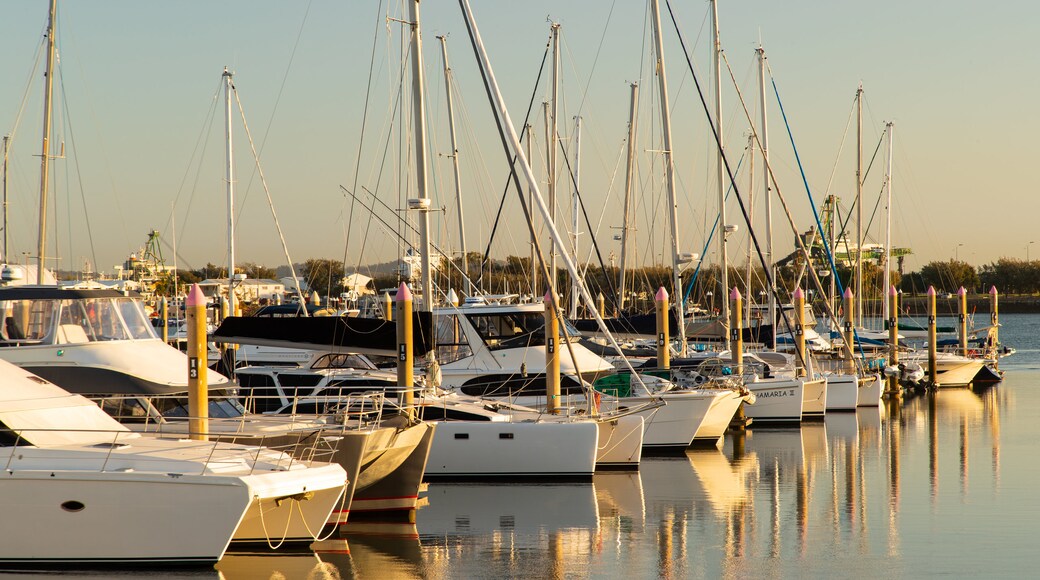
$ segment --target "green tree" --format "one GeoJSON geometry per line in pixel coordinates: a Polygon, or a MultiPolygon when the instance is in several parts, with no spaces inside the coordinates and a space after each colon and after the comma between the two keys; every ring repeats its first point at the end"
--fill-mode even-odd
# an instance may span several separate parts
{"type": "Polygon", "coordinates": [[[250,278],[257,279],[277,279],[278,277],[275,269],[260,265],[250,262],[248,262],[236,268],[236,270],[243,272],[250,278]]]}
{"type": "Polygon", "coordinates": [[[302,275],[311,291],[316,291],[321,296],[339,295],[341,284],[344,274],[342,262],[332,259],[316,259],[312,258],[305,262],[302,269],[302,275]]]}
{"type": "Polygon", "coordinates": [[[935,261],[926,264],[920,271],[922,282],[927,286],[933,286],[938,290],[953,292],[963,287],[970,292],[974,292],[979,288],[980,282],[979,275],[973,266],[965,262],[957,260],[935,261]]]}

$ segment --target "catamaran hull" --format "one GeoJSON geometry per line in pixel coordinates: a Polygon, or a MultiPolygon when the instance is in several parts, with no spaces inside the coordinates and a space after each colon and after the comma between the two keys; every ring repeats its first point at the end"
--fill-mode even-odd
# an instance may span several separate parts
{"type": "MultiPolygon", "coordinates": [[[[636,396],[617,399],[611,398],[616,403],[630,408],[641,405],[654,404],[659,398],[665,400],[666,404],[635,413],[645,419],[645,431],[643,439],[644,450],[668,451],[680,451],[690,447],[715,398],[713,393],[696,390],[690,391],[673,391],[660,394],[654,397],[646,396],[636,396]]],[[[609,409],[611,404],[604,395],[605,408],[609,409]]]]}
{"type": "Polygon", "coordinates": [[[88,565],[202,565],[214,563],[221,558],[245,513],[252,503],[249,489],[239,478],[164,474],[68,472],[46,470],[9,470],[0,481],[0,493],[5,499],[3,527],[11,531],[0,544],[0,563],[19,566],[88,565]],[[164,533],[147,533],[159,525],[164,533]]]}
{"type": "Polygon", "coordinates": [[[362,518],[384,520],[396,520],[409,519],[418,506],[418,496],[433,441],[436,423],[430,422],[421,422],[416,424],[402,428],[396,436],[402,447],[410,449],[403,461],[393,470],[385,474],[373,474],[374,481],[366,485],[366,473],[370,471],[370,466],[362,466],[361,480],[351,503],[350,519],[362,518]]]}
{"type": "Polygon", "coordinates": [[[344,470],[337,464],[329,464],[321,467],[313,467],[301,473],[299,478],[288,477],[289,472],[274,472],[267,474],[256,474],[244,477],[250,487],[250,495],[254,498],[232,539],[236,543],[259,543],[275,546],[282,542],[312,542],[319,538],[334,509],[340,507],[344,489],[344,470]]]}
{"type": "Polygon", "coordinates": [[[426,470],[426,477],[441,479],[490,479],[513,480],[545,478],[568,478],[590,480],[595,469],[599,427],[592,421],[570,422],[518,422],[444,421],[438,423],[426,470]]]}

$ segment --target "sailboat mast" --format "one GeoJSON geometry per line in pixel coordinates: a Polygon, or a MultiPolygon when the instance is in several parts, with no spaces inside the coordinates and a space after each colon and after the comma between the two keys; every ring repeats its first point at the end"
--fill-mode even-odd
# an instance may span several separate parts
{"type": "Polygon", "coordinates": [[[659,5],[659,0],[651,0],[651,5],[656,56],[656,70],[658,75],[660,95],[660,104],[665,162],[666,184],[668,195],[672,247],[673,287],[675,309],[677,320],[681,353],[686,353],[686,344],[680,257],[678,246],[679,234],[678,230],[677,199],[674,181],[674,170],[670,114],[664,58],[659,5]]]}
{"type": "MultiPolygon", "coordinates": [[[[863,180],[862,175],[863,149],[862,130],[863,126],[862,117],[862,106],[863,88],[861,83],[857,90],[856,98],[857,106],[857,155],[856,178],[856,205],[857,211],[856,226],[855,279],[856,293],[855,291],[856,311],[855,320],[863,325],[863,286],[862,263],[862,248],[864,241],[862,226],[863,222],[862,199],[862,190],[863,180]]],[[[887,288],[881,293],[884,298],[887,288]]]]}
{"type": "MultiPolygon", "coordinates": [[[[776,280],[774,274],[772,216],[772,203],[770,189],[770,168],[768,156],[769,144],[768,138],[767,107],[765,84],[766,57],[763,48],[760,44],[756,51],[758,58],[759,94],[761,113],[760,145],[763,162],[763,195],[765,200],[766,222],[766,242],[765,267],[769,270],[767,280],[776,280]]],[[[768,318],[774,330],[769,347],[776,350],[775,332],[777,326],[775,293],[775,288],[768,288],[768,318]]]]}
{"type": "MultiPolygon", "coordinates": [[[[886,124],[888,153],[887,160],[887,164],[886,187],[887,191],[886,200],[886,231],[885,248],[883,270],[884,289],[887,292],[891,285],[891,271],[890,267],[891,249],[891,219],[892,209],[893,155],[894,123],[890,122],[886,124]]],[[[886,309],[883,317],[887,321],[892,314],[888,309],[888,301],[882,301],[885,305],[886,309]]]]}
{"type": "MultiPolygon", "coordinates": [[[[580,187],[580,172],[581,150],[580,144],[581,126],[581,116],[575,116],[575,149],[574,172],[574,191],[572,199],[573,203],[572,212],[572,242],[573,254],[576,260],[578,259],[578,247],[580,200],[579,201],[580,187]]],[[[571,295],[569,303],[570,309],[569,315],[571,319],[577,318],[577,311],[579,298],[578,296],[577,281],[572,281],[571,288],[571,295]]]]}
{"type": "Polygon", "coordinates": [[[43,285],[44,280],[46,241],[47,214],[48,180],[50,155],[49,150],[49,140],[51,129],[52,115],[53,77],[55,58],[55,35],[56,23],[55,19],[57,0],[51,0],[47,32],[47,60],[45,78],[45,95],[41,163],[40,196],[40,206],[37,257],[37,284],[43,285]]]}
{"type": "MultiPolygon", "coordinates": [[[[560,24],[555,22],[551,24],[553,55],[550,124],[550,128],[547,146],[550,152],[548,157],[549,177],[548,188],[551,219],[555,224],[557,201],[557,137],[558,101],[560,58],[559,44],[560,24]]],[[[551,278],[548,282],[549,289],[554,292],[556,287],[556,252],[555,243],[550,239],[549,246],[549,273],[551,278]]]]}
{"type": "Polygon", "coordinates": [[[430,257],[429,222],[430,199],[427,194],[427,175],[425,111],[422,51],[419,6],[419,0],[414,0],[409,3],[412,34],[411,45],[413,105],[416,160],[417,191],[418,199],[409,205],[418,210],[420,215],[420,245],[422,278],[421,282],[423,295],[421,310],[432,312],[434,300],[430,257]]]}
{"type": "MultiPolygon", "coordinates": [[[[539,282],[539,268],[535,267],[536,262],[535,247],[535,240],[531,238],[530,243],[529,259],[531,274],[531,295],[533,300],[536,297],[540,287],[539,282]]],[[[533,128],[531,124],[525,124],[525,131],[527,136],[526,149],[526,154],[528,159],[532,159],[533,135],[532,130],[533,128]]],[[[533,207],[533,190],[529,187],[528,196],[529,207],[533,207]]],[[[532,214],[531,219],[537,219],[532,214]]]]}
{"type": "Polygon", "coordinates": [[[234,176],[232,130],[232,102],[231,93],[234,88],[232,79],[234,75],[225,68],[223,74],[225,88],[226,170],[227,214],[228,284],[228,311],[233,317],[236,305],[234,287],[235,250],[234,243],[234,176]]]}
{"type": "Polygon", "coordinates": [[[624,312],[626,292],[626,278],[628,254],[629,225],[635,151],[636,127],[636,117],[638,102],[638,83],[631,83],[630,112],[628,136],[625,185],[622,229],[621,238],[620,275],[618,303],[618,309],[624,312]]]}
{"type": "Polygon", "coordinates": [[[458,215],[460,242],[462,257],[462,269],[468,294],[473,295],[471,283],[469,276],[464,221],[464,212],[462,202],[461,184],[458,149],[454,123],[452,89],[452,78],[446,45],[446,35],[436,36],[440,40],[443,60],[449,129],[455,187],[456,201],[458,208],[458,215]]]}
{"type": "MultiPolygon", "coordinates": [[[[728,280],[728,261],[726,241],[726,228],[727,224],[725,202],[725,186],[723,161],[724,147],[722,120],[721,68],[721,47],[719,35],[717,0],[711,0],[713,28],[713,43],[714,57],[713,61],[715,97],[715,117],[718,145],[717,165],[716,169],[719,212],[719,221],[722,231],[718,238],[721,273],[720,277],[724,293],[727,297],[730,290],[728,280]]],[[[728,300],[722,300],[722,324],[726,331],[722,342],[725,350],[730,350],[730,339],[728,326],[730,322],[730,306],[728,300]]]]}

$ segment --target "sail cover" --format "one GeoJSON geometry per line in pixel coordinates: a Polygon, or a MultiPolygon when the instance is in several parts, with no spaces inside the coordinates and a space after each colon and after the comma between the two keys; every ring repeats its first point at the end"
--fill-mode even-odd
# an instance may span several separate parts
{"type": "MultiPolygon", "coordinates": [[[[271,318],[249,317],[227,317],[211,337],[214,342],[308,349],[341,352],[353,352],[372,355],[393,356],[397,354],[396,323],[378,319],[331,316],[327,317],[279,317],[271,318]]],[[[432,350],[434,343],[432,333],[432,315],[428,312],[414,312],[413,317],[413,355],[422,355],[432,350]]]]}

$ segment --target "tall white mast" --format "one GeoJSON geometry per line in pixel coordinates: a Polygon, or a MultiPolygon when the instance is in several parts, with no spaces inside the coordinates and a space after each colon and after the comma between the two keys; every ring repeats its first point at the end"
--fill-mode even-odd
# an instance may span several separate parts
{"type": "MultiPolygon", "coordinates": [[[[863,323],[863,287],[862,264],[862,248],[864,241],[862,226],[863,221],[862,200],[862,187],[863,183],[862,172],[863,153],[862,132],[862,106],[863,88],[861,83],[857,90],[856,100],[857,104],[857,155],[856,178],[856,202],[857,214],[856,225],[855,280],[855,305],[856,311],[855,319],[861,326],[863,323]]],[[[887,287],[882,290],[882,302],[885,302],[884,298],[887,287]]]]}
{"type": "Polygon", "coordinates": [[[638,102],[638,83],[631,83],[631,90],[629,126],[628,135],[623,220],[621,238],[620,275],[618,304],[618,309],[623,311],[625,306],[629,227],[631,199],[631,194],[633,183],[633,173],[635,152],[636,128],[636,117],[638,102]]]}
{"type": "MultiPolygon", "coordinates": [[[[890,122],[886,124],[887,138],[887,162],[886,185],[887,194],[886,197],[886,232],[883,277],[884,283],[883,288],[886,293],[891,285],[890,258],[891,260],[891,229],[893,166],[893,155],[894,123],[890,122]]],[[[888,320],[891,314],[888,308],[888,300],[882,300],[884,307],[883,320],[888,320]]]]}
{"type": "MultiPolygon", "coordinates": [[[[573,254],[578,260],[578,245],[580,202],[579,196],[580,194],[580,172],[581,150],[580,146],[581,124],[581,116],[575,116],[575,154],[573,172],[574,185],[572,216],[572,242],[573,254]]],[[[573,281],[571,285],[570,311],[569,315],[571,319],[577,318],[577,311],[579,299],[577,285],[577,281],[573,281]]]]}
{"type": "Polygon", "coordinates": [[[226,181],[227,203],[227,234],[228,266],[227,270],[228,282],[228,308],[230,315],[234,316],[235,310],[234,272],[235,262],[234,233],[234,178],[232,132],[232,101],[231,94],[233,88],[232,75],[225,66],[223,77],[225,87],[226,137],[226,181]]]}
{"type": "Polygon", "coordinates": [[[468,295],[473,294],[469,275],[462,200],[459,155],[454,124],[452,90],[452,78],[446,45],[446,35],[437,36],[441,43],[444,71],[450,141],[452,151],[451,155],[452,159],[455,185],[456,201],[458,208],[458,215],[460,242],[462,257],[462,268],[468,295]]]}
{"type": "Polygon", "coordinates": [[[681,353],[686,353],[686,344],[680,257],[678,242],[679,237],[677,199],[674,181],[674,170],[670,114],[664,58],[659,5],[659,0],[651,0],[656,59],[656,66],[659,82],[661,119],[665,161],[666,183],[668,194],[672,247],[673,287],[674,303],[678,326],[681,353]]]}
{"type": "Polygon", "coordinates": [[[55,55],[55,35],[56,23],[55,18],[57,0],[51,0],[49,12],[47,35],[47,60],[45,82],[45,95],[41,163],[40,196],[40,207],[37,258],[37,284],[42,285],[44,280],[47,218],[48,177],[48,172],[50,156],[49,147],[49,139],[51,130],[52,112],[53,78],[55,55]]]}
{"type": "Polygon", "coordinates": [[[410,1],[410,23],[412,31],[411,45],[413,105],[415,140],[417,188],[418,199],[409,202],[410,207],[419,211],[420,217],[420,243],[423,297],[421,310],[432,312],[434,299],[429,247],[429,218],[430,200],[427,194],[427,172],[424,93],[423,68],[419,6],[419,0],[410,1]]]}
{"type": "MultiPolygon", "coordinates": [[[[761,113],[760,145],[763,159],[763,195],[765,200],[766,222],[766,245],[765,266],[768,270],[768,278],[775,283],[773,251],[772,208],[770,181],[770,168],[768,154],[769,147],[768,142],[767,107],[765,85],[765,79],[766,57],[762,45],[757,48],[759,75],[759,93],[761,113]]],[[[774,333],[769,346],[775,350],[776,346],[775,335],[777,328],[775,293],[775,288],[768,288],[768,315],[770,323],[773,327],[774,333]]]]}
{"type": "MultiPolygon", "coordinates": [[[[715,92],[715,121],[718,141],[717,170],[717,182],[720,230],[718,237],[721,274],[721,282],[724,290],[723,295],[727,297],[729,292],[728,275],[728,260],[726,244],[726,230],[727,224],[725,202],[725,186],[723,161],[724,149],[722,118],[721,72],[721,47],[719,35],[717,0],[711,0],[713,27],[713,45],[714,57],[713,61],[715,92]]],[[[722,302],[722,325],[726,330],[723,340],[724,349],[729,351],[730,345],[729,327],[730,313],[729,301],[725,299],[722,302]]],[[[681,294],[679,294],[677,300],[681,301],[681,294]]]]}

